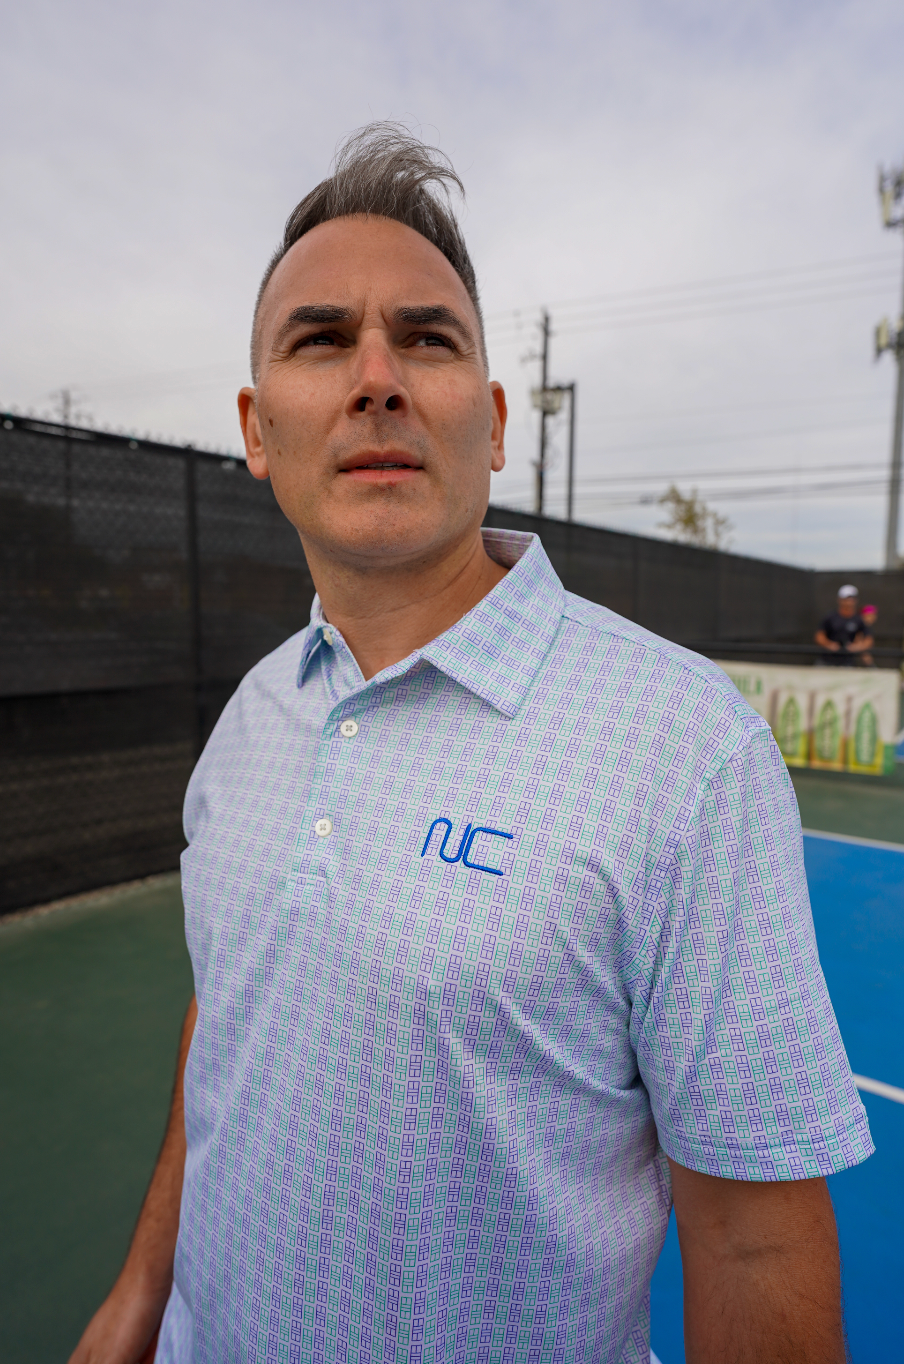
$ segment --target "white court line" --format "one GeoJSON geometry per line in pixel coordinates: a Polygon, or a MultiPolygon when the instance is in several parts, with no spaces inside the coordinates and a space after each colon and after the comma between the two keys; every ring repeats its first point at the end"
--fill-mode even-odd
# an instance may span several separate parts
{"type": "Polygon", "coordinates": [[[853,1079],[857,1088],[862,1091],[881,1096],[898,1103],[904,1104],[904,1089],[862,1076],[854,1074],[853,1079]]]}
{"type": "Polygon", "coordinates": [[[900,852],[904,852],[904,844],[876,840],[860,837],[802,828],[803,836],[815,838],[900,852]]]}
{"type": "MultiPolygon", "coordinates": [[[[823,831],[805,829],[801,830],[805,836],[858,845],[880,848],[904,853],[904,845],[852,836],[828,833],[823,831]]],[[[904,1104],[904,1089],[866,1077],[854,1074],[853,1079],[858,1089],[877,1095],[898,1103],[904,1104]]]]}

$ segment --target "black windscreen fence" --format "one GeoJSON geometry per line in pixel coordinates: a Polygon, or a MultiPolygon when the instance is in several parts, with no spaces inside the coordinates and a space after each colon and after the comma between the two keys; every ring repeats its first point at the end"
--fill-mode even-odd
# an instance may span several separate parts
{"type": "Polygon", "coordinates": [[[314,591],[297,535],[278,509],[268,484],[257,483],[238,460],[7,417],[0,433],[0,911],[175,867],[182,847],[181,803],[194,761],[229,696],[250,666],[306,624],[314,591]]]}
{"type": "MultiPolygon", "coordinates": [[[[314,590],[297,534],[281,514],[268,484],[253,480],[241,460],[7,415],[0,429],[0,913],[175,867],[182,847],[181,804],[190,772],[223,707],[245,672],[307,622],[314,590]]],[[[486,524],[538,532],[566,587],[671,638],[716,656],[743,650],[752,658],[778,656],[801,663],[830,586],[806,570],[490,508],[486,524]]]]}

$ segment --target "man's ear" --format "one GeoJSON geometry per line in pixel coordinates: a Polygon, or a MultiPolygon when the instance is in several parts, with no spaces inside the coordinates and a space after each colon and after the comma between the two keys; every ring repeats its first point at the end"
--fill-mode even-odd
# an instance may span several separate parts
{"type": "Polygon", "coordinates": [[[246,387],[241,389],[238,398],[239,415],[246,451],[247,466],[252,475],[259,480],[265,480],[270,476],[266,452],[263,441],[257,404],[257,393],[254,388],[246,387]]]}
{"type": "Polygon", "coordinates": [[[499,472],[505,467],[504,436],[507,419],[507,406],[504,391],[500,383],[492,380],[489,384],[493,406],[491,437],[491,447],[492,451],[491,468],[493,472],[499,472]]]}

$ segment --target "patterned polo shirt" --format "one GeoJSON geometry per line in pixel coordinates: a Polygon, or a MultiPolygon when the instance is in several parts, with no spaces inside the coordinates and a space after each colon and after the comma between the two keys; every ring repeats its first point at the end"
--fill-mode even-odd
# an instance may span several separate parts
{"type": "Polygon", "coordinates": [[[564,590],[536,537],[485,530],[488,553],[511,570],[500,584],[449,631],[366,683],[341,635],[314,604],[310,626],[256,666],[230,701],[196,770],[187,795],[183,896],[200,1013],[184,1078],[188,1148],[173,1291],[161,1334],[159,1364],[290,1361],[299,1364],[593,1364],[649,1361],[649,1285],[670,1213],[668,1155],[689,1168],[739,1180],[785,1180],[832,1173],[863,1160],[873,1149],[817,959],[793,788],[768,729],[717,667],[564,590]]]}

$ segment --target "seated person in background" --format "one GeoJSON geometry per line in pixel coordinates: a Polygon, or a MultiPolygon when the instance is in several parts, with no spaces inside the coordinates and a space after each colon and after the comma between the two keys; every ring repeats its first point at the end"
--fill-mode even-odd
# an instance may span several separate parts
{"type": "Polygon", "coordinates": [[[825,618],[815,635],[815,640],[826,652],[817,662],[824,665],[852,666],[860,662],[859,655],[870,649],[874,642],[858,610],[858,589],[848,583],[839,589],[836,610],[825,618]]]}
{"type": "MultiPolygon", "coordinates": [[[[865,633],[874,639],[874,628],[878,613],[876,605],[864,605],[859,612],[864,625],[865,633]]],[[[861,665],[870,667],[876,666],[872,653],[863,652],[860,657],[861,665]]]]}

